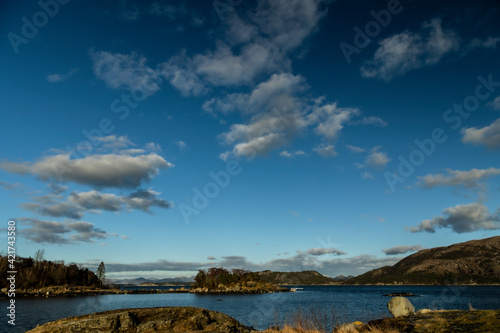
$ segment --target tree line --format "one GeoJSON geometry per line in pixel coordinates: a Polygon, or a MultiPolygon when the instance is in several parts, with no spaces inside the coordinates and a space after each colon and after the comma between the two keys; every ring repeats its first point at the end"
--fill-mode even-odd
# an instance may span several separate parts
{"type": "Polygon", "coordinates": [[[219,268],[214,267],[207,270],[199,270],[194,280],[195,280],[194,288],[217,288],[221,284],[225,286],[236,285],[234,284],[240,283],[241,284],[251,282],[259,282],[261,277],[257,274],[247,270],[241,269],[233,269],[230,271],[221,267],[219,268]]]}
{"type": "MultiPolygon", "coordinates": [[[[64,261],[48,261],[43,259],[44,250],[38,250],[35,256],[35,259],[31,258],[16,257],[15,261],[16,279],[16,288],[20,289],[39,288],[53,286],[69,285],[91,287],[101,287],[105,281],[105,270],[104,265],[101,261],[100,270],[98,270],[99,276],[87,268],[80,267],[76,264],[72,263],[65,265],[64,261]]],[[[9,266],[8,256],[0,255],[0,288],[8,287],[7,271],[10,271],[9,266]]]]}

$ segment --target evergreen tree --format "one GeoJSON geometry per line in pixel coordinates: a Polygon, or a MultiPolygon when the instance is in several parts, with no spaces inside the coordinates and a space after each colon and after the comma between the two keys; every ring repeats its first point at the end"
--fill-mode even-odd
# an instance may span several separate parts
{"type": "Polygon", "coordinates": [[[101,262],[98,267],[97,269],[97,273],[96,274],[101,283],[101,288],[105,283],[106,279],[105,274],[105,266],[103,262],[101,262]]]}

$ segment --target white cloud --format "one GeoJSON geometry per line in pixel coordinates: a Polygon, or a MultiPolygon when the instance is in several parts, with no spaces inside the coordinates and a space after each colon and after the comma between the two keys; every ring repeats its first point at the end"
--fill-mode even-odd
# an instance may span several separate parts
{"type": "Polygon", "coordinates": [[[374,169],[382,169],[386,167],[386,166],[390,161],[390,159],[385,152],[379,151],[383,148],[380,146],[376,146],[370,150],[370,152],[365,161],[366,165],[374,169]]]}
{"type": "Polygon", "coordinates": [[[490,214],[487,207],[480,203],[473,203],[469,204],[446,208],[443,212],[444,216],[435,217],[431,219],[423,221],[416,226],[408,229],[413,233],[425,231],[432,233],[436,232],[436,228],[451,228],[454,232],[461,233],[466,233],[481,230],[495,230],[500,229],[500,219],[498,213],[495,216],[490,214]]]}
{"type": "Polygon", "coordinates": [[[295,95],[306,90],[308,87],[305,83],[305,79],[301,76],[288,73],[280,73],[274,74],[266,81],[259,83],[249,94],[241,93],[236,93],[230,94],[222,98],[214,98],[206,102],[203,106],[204,110],[213,114],[220,112],[225,114],[237,111],[244,113],[252,114],[268,112],[274,109],[302,109],[301,100],[295,95]]]}
{"type": "Polygon", "coordinates": [[[117,53],[113,53],[102,51],[97,52],[91,49],[90,53],[93,63],[93,70],[96,77],[104,81],[111,89],[124,89],[137,92],[147,97],[157,92],[160,88],[158,83],[159,81],[158,73],[153,69],[146,65],[146,58],[142,56],[140,58],[134,51],[129,55],[117,53]]]}
{"type": "Polygon", "coordinates": [[[337,156],[338,154],[335,150],[335,149],[334,145],[321,145],[319,146],[313,149],[313,150],[323,157],[325,157],[325,158],[337,156]]]}
{"type": "Polygon", "coordinates": [[[375,175],[373,173],[366,171],[368,172],[363,172],[361,175],[362,179],[366,179],[371,180],[375,179],[375,175]]]}
{"type": "Polygon", "coordinates": [[[111,136],[98,137],[94,137],[93,140],[101,143],[99,144],[95,144],[98,145],[102,144],[101,148],[107,150],[113,151],[117,151],[134,145],[126,136],[122,136],[110,135],[111,136]]]}
{"type": "Polygon", "coordinates": [[[361,153],[366,151],[365,149],[355,146],[350,145],[346,145],[346,149],[347,147],[351,152],[356,153],[361,153]]]}
{"type": "Polygon", "coordinates": [[[53,156],[47,156],[36,162],[0,162],[0,168],[11,173],[22,174],[32,174],[43,180],[48,181],[71,182],[93,186],[100,187],[133,188],[140,186],[142,182],[148,181],[158,173],[160,169],[170,168],[172,165],[160,156],[156,154],[133,156],[112,154],[98,155],[91,155],[77,159],[71,159],[69,154],[60,154],[53,156]]]}
{"type": "Polygon", "coordinates": [[[289,152],[285,150],[280,153],[280,156],[287,158],[292,158],[297,156],[301,156],[305,155],[305,152],[301,150],[293,151],[294,152],[289,152]]]}
{"type": "Polygon", "coordinates": [[[358,109],[352,108],[341,108],[337,106],[337,103],[330,103],[332,104],[315,105],[312,112],[308,116],[308,121],[313,124],[318,124],[315,130],[316,134],[323,136],[328,139],[334,140],[337,139],[345,124],[354,116],[360,113],[358,109]]]}
{"type": "Polygon", "coordinates": [[[266,0],[260,0],[256,9],[254,19],[263,35],[267,37],[273,45],[277,45],[280,50],[287,51],[293,50],[300,46],[304,41],[308,37],[317,30],[318,22],[326,15],[327,11],[321,8],[325,1],[317,0],[276,0],[272,1],[266,0]]]}
{"type": "Polygon", "coordinates": [[[499,96],[495,98],[492,102],[488,103],[488,107],[489,106],[496,110],[500,110],[500,96],[499,96]]]}
{"type": "Polygon", "coordinates": [[[233,124],[228,132],[223,133],[220,137],[225,144],[230,144],[234,145],[232,152],[235,156],[253,157],[257,155],[265,154],[288,143],[294,136],[308,125],[298,110],[301,104],[289,91],[294,90],[295,84],[285,85],[283,82],[297,79],[292,75],[281,75],[275,74],[267,81],[257,86],[253,93],[246,97],[249,99],[254,96],[253,101],[257,104],[261,104],[261,100],[268,101],[263,110],[251,118],[248,124],[233,124]],[[280,109],[272,108],[276,105],[281,107],[280,109]],[[270,95],[265,92],[272,89],[270,95]],[[282,87],[276,90],[276,86],[282,87]]]}
{"type": "Polygon", "coordinates": [[[181,55],[175,56],[168,61],[158,65],[158,73],[167,79],[173,87],[180,91],[184,97],[192,96],[197,96],[205,94],[209,91],[206,85],[198,76],[195,72],[189,69],[185,68],[184,63],[186,60],[184,51],[181,55]]]}
{"type": "Polygon", "coordinates": [[[405,254],[409,252],[414,252],[419,251],[423,248],[422,247],[421,245],[415,245],[411,246],[396,246],[388,249],[384,249],[383,252],[387,255],[398,255],[405,254]]]}
{"type": "Polygon", "coordinates": [[[469,171],[463,171],[447,169],[447,174],[429,174],[423,177],[419,177],[420,181],[418,185],[424,188],[432,188],[440,186],[459,186],[470,189],[478,187],[478,182],[485,180],[490,177],[500,174],[500,169],[492,168],[487,169],[473,169],[469,171]]]}
{"type": "Polygon", "coordinates": [[[482,128],[478,128],[474,127],[470,128],[463,128],[461,132],[462,134],[462,143],[469,143],[477,145],[483,145],[490,149],[500,149],[500,117],[490,125],[482,128]]]}
{"type": "Polygon", "coordinates": [[[365,62],[361,68],[361,73],[363,77],[370,78],[377,78],[389,81],[395,77],[400,76],[412,70],[436,64],[448,53],[458,50],[460,42],[459,36],[453,30],[443,30],[440,19],[434,19],[429,22],[424,23],[421,31],[417,33],[406,31],[384,39],[379,42],[379,47],[376,51],[373,59],[365,62]]]}
{"type": "Polygon", "coordinates": [[[248,17],[234,13],[229,13],[225,32],[226,36],[225,41],[217,40],[215,49],[191,56],[174,57],[165,63],[160,65],[162,74],[167,77],[171,84],[185,96],[203,94],[209,85],[216,86],[232,87],[253,84],[260,75],[285,71],[291,68],[288,54],[303,44],[304,40],[316,31],[319,22],[325,15],[327,11],[320,8],[324,2],[319,0],[295,0],[289,1],[277,0],[259,0],[254,8],[255,14],[248,17]]]}

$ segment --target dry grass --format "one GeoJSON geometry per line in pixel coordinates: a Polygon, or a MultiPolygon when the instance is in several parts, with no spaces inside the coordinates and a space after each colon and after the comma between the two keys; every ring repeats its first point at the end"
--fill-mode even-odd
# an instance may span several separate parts
{"type": "Polygon", "coordinates": [[[266,330],[265,333],[400,333],[397,329],[386,327],[377,327],[366,325],[360,322],[350,323],[343,323],[339,321],[333,310],[329,314],[323,310],[316,309],[308,312],[304,312],[298,309],[293,315],[291,315],[283,326],[266,330]]]}

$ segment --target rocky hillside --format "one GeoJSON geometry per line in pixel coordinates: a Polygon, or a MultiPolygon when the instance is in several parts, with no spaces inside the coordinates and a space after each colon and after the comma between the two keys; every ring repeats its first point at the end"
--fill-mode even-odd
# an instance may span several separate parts
{"type": "Polygon", "coordinates": [[[78,332],[140,332],[144,333],[155,332],[210,332],[233,333],[250,333],[252,329],[241,324],[230,316],[214,311],[191,307],[165,307],[161,308],[122,309],[63,319],[48,323],[40,326],[30,331],[32,333],[55,333],[78,332]]]}
{"type": "Polygon", "coordinates": [[[323,275],[315,271],[287,272],[275,272],[267,270],[266,271],[256,272],[260,277],[261,281],[268,282],[278,285],[322,285],[339,284],[339,281],[323,275]]]}
{"type": "Polygon", "coordinates": [[[387,266],[373,270],[344,282],[344,284],[500,284],[500,236],[490,238],[470,241],[449,246],[422,250],[403,259],[393,266],[387,266]]]}

